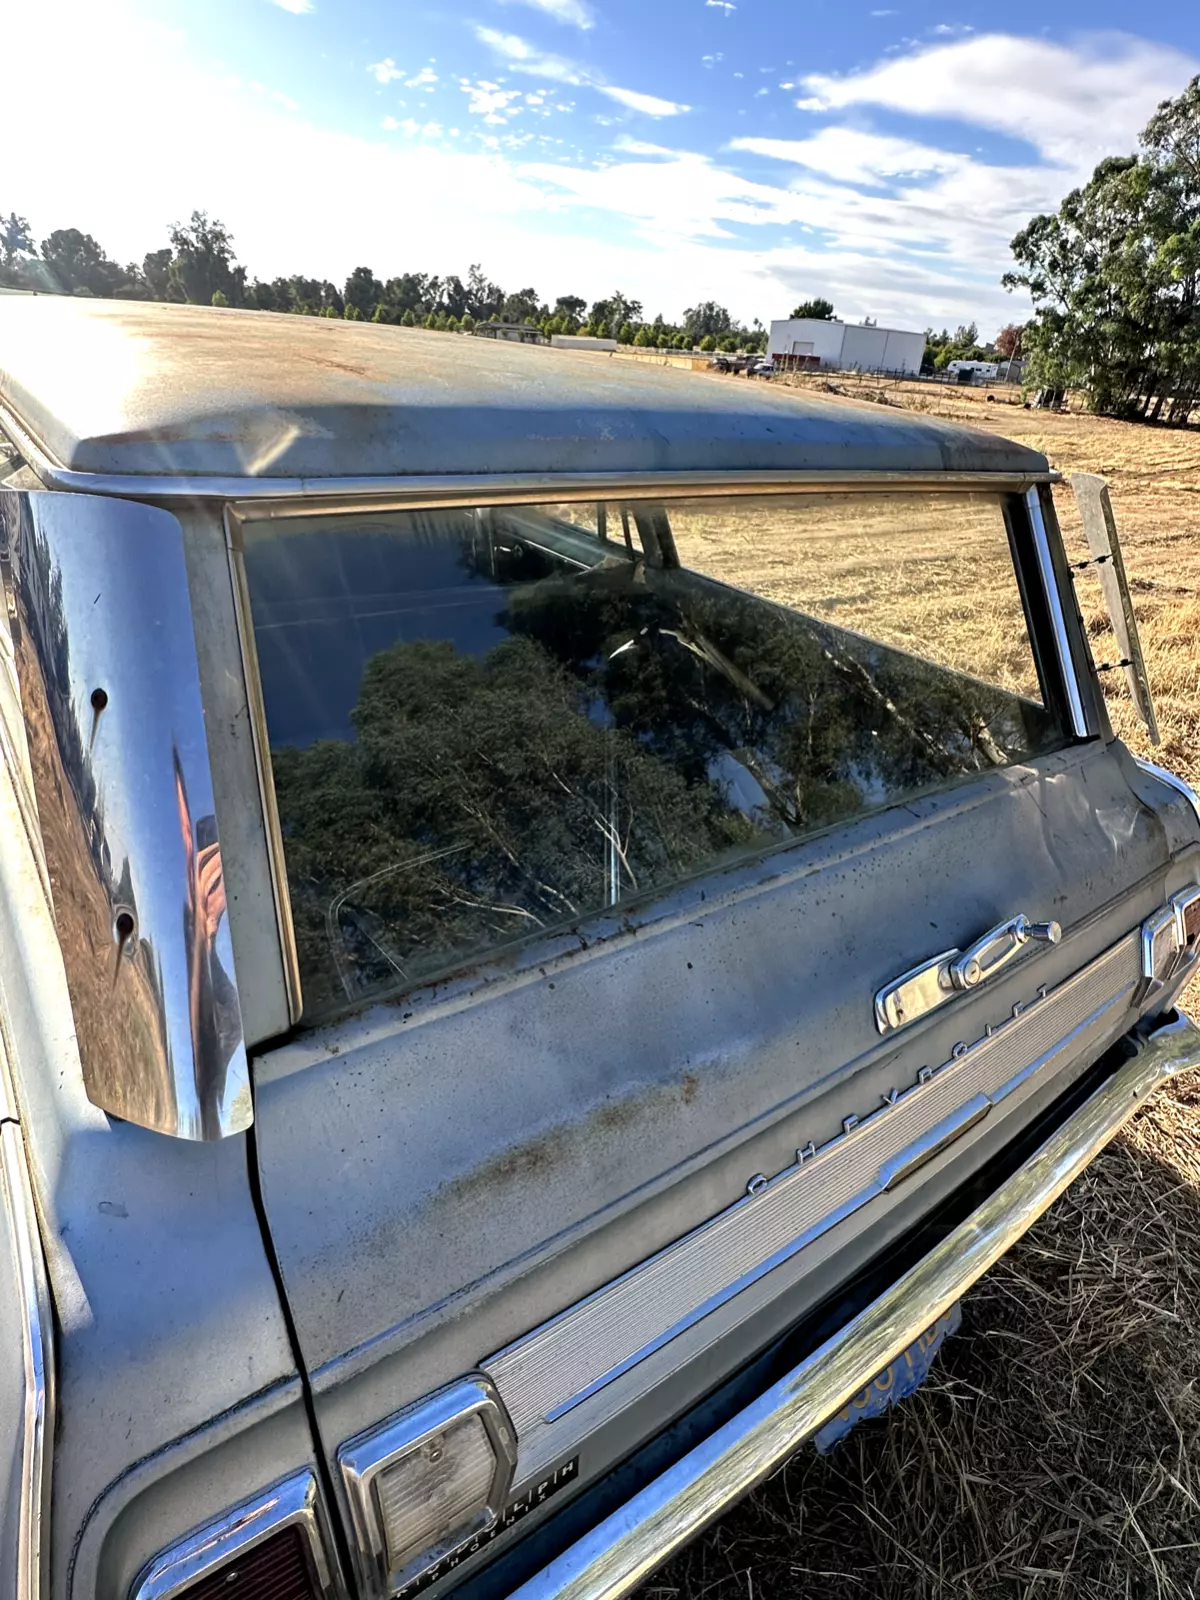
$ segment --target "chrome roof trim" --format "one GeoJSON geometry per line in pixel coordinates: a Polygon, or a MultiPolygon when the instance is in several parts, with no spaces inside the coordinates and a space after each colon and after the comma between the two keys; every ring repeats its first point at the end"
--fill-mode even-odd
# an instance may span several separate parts
{"type": "Polygon", "coordinates": [[[509,1595],[509,1600],[619,1600],[632,1592],[669,1558],[766,1478],[959,1299],[1036,1221],[1166,1079],[1200,1065],[1200,1032],[1181,1016],[1152,1031],[1140,1050],[1065,1120],[1043,1145],[916,1265],[797,1366],[509,1595]]]}
{"type": "MultiPolygon", "coordinates": [[[[17,1531],[17,1600],[36,1600],[48,1590],[50,1492],[54,1425],[54,1352],[51,1302],[22,1130],[17,1120],[6,1120],[0,1127],[0,1186],[4,1191],[10,1236],[17,1266],[17,1290],[20,1301],[26,1391],[21,1452],[21,1481],[17,1531]]],[[[4,1030],[0,1026],[0,1087],[12,1110],[16,1108],[4,1030]]]]}
{"type": "Polygon", "coordinates": [[[240,517],[289,516],[318,504],[326,513],[359,508],[368,501],[374,509],[530,501],[544,497],[585,499],[622,493],[677,497],[710,489],[734,489],[744,493],[800,493],[826,490],[959,491],[971,489],[1024,494],[1032,485],[1062,481],[1058,472],[1030,473],[945,471],[877,472],[866,470],[659,472],[572,474],[451,475],[424,477],[295,478],[101,474],[68,470],[55,461],[27,431],[8,407],[0,405],[0,427],[45,484],[57,490],[159,501],[210,499],[233,502],[240,517]]]}
{"type": "Polygon", "coordinates": [[[1077,738],[1086,739],[1091,735],[1084,709],[1049,540],[1040,494],[1036,487],[1029,487],[1024,497],[1032,531],[1036,556],[1051,622],[1055,648],[1066,696],[1072,731],[1077,738]]]}
{"type": "Polygon", "coordinates": [[[298,1528],[306,1542],[320,1594],[327,1600],[340,1600],[345,1593],[339,1574],[330,1557],[329,1530],[314,1473],[306,1467],[231,1509],[223,1516],[190,1533],[153,1559],[138,1577],[130,1593],[130,1600],[172,1600],[214,1569],[290,1526],[298,1528]]]}

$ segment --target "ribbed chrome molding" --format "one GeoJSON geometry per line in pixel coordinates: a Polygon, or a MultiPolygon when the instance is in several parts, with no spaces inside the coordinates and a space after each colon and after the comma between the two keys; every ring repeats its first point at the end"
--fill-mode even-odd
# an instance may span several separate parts
{"type": "Polygon", "coordinates": [[[1200,1065],[1200,1033],[1181,1017],[1155,1031],[1141,1050],[1071,1115],[1039,1150],[927,1256],[806,1360],[512,1594],[508,1600],[622,1600],[689,1541],[765,1479],[953,1304],[1016,1242],[1114,1136],[1156,1087],[1172,1076],[1200,1065]]]}
{"type": "Polygon", "coordinates": [[[329,1530],[313,1471],[306,1469],[288,1477],[188,1535],[154,1559],[135,1582],[129,1600],[172,1600],[208,1573],[288,1527],[298,1528],[305,1540],[317,1586],[324,1600],[342,1600],[344,1590],[336,1567],[330,1559],[329,1530]]]}
{"type": "Polygon", "coordinates": [[[746,1317],[787,1289],[809,1270],[805,1250],[878,1197],[893,1190],[1001,1107],[1006,1099],[1112,1037],[1121,1026],[1141,978],[1141,933],[1132,933],[1053,991],[1042,987],[1005,1022],[970,1044],[960,1044],[949,1061],[922,1069],[912,1086],[892,1090],[874,1110],[846,1117],[841,1134],[821,1146],[798,1149],[796,1163],[774,1177],[754,1176],[748,1197],[481,1364],[508,1407],[519,1441],[518,1481],[524,1482],[579,1447],[589,1433],[746,1317]]]}
{"type": "Polygon", "coordinates": [[[827,489],[953,491],[976,489],[1000,493],[1024,493],[1032,484],[1061,482],[1059,472],[1044,473],[813,471],[646,472],[634,473],[407,476],[309,479],[233,476],[120,475],[71,471],[52,459],[8,409],[0,405],[0,427],[44,483],[59,490],[159,501],[209,499],[243,503],[246,515],[291,516],[299,509],[329,511],[360,508],[369,500],[374,509],[491,503],[603,498],[624,494],[659,497],[713,490],[748,493],[800,493],[827,489]],[[271,501],[286,502],[269,508],[258,503],[271,501]]]}
{"type": "MultiPolygon", "coordinates": [[[[36,1220],[31,1182],[22,1132],[18,1122],[10,1120],[0,1125],[0,1177],[11,1244],[15,1259],[23,1338],[25,1401],[20,1452],[20,1496],[15,1534],[17,1550],[17,1593],[20,1600],[37,1600],[48,1591],[49,1527],[54,1407],[54,1356],[52,1311],[46,1271],[36,1220]]],[[[0,1080],[11,1094],[8,1065],[0,1038],[0,1080]]]]}

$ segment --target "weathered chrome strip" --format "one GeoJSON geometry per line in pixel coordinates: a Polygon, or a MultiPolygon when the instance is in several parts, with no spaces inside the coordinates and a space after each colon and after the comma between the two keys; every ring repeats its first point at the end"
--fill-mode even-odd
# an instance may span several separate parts
{"type": "Polygon", "coordinates": [[[326,511],[339,508],[324,502],[346,500],[348,509],[362,509],[364,500],[389,499],[399,506],[518,502],[548,497],[558,500],[610,497],[627,490],[657,497],[697,492],[706,488],[755,493],[802,492],[832,488],[895,490],[960,490],[973,488],[994,492],[1024,493],[1032,484],[1061,482],[1060,473],[963,472],[779,471],[672,472],[411,476],[306,479],[261,477],[106,474],[71,471],[54,460],[8,409],[0,405],[0,426],[45,484],[60,490],[154,500],[205,499],[245,502],[245,513],[259,516],[294,515],[296,509],[312,510],[315,501],[326,511]],[[262,507],[264,501],[300,502],[299,506],[262,507]]]}
{"type": "Polygon", "coordinates": [[[688,1542],[778,1468],[805,1441],[951,1306],[1022,1236],[1165,1079],[1200,1065],[1200,1033],[1181,1017],[1156,1030],[1142,1049],[1069,1117],[1026,1163],[920,1262],[795,1369],[513,1593],[509,1600],[621,1600],[688,1542]]]}
{"type": "Polygon", "coordinates": [[[305,1468],[235,1507],[220,1518],[201,1527],[156,1557],[143,1571],[131,1591],[130,1600],[173,1600],[212,1570],[246,1552],[288,1527],[298,1528],[305,1539],[319,1591],[326,1600],[339,1600],[345,1592],[336,1566],[330,1559],[329,1529],[314,1473],[305,1468]]]}
{"type": "Polygon", "coordinates": [[[1036,557],[1050,615],[1056,653],[1067,698],[1072,731],[1078,738],[1088,738],[1090,733],[1084,710],[1049,542],[1039,489],[1032,486],[1025,491],[1024,498],[1033,532],[1036,557]]]}
{"type": "MultiPolygon", "coordinates": [[[[53,1326],[49,1291],[33,1205],[32,1190],[22,1132],[18,1122],[6,1120],[0,1128],[0,1172],[11,1243],[15,1255],[23,1339],[25,1402],[22,1436],[19,1445],[21,1462],[20,1495],[15,1533],[17,1556],[17,1600],[35,1600],[48,1589],[49,1527],[54,1405],[53,1326]]],[[[5,1060],[2,1078],[9,1077],[5,1060]]]]}
{"type": "MultiPolygon", "coordinates": [[[[577,1446],[582,1435],[603,1420],[592,1411],[567,1425],[562,1419],[788,1261],[796,1263],[806,1247],[942,1152],[1030,1079],[1078,1053],[1101,1031],[1115,1032],[1140,979],[1140,935],[1135,931],[1051,993],[1044,989],[1009,1020],[935,1069],[923,1068],[917,1082],[903,1093],[893,1092],[873,1114],[847,1118],[843,1133],[819,1147],[797,1152],[798,1162],[725,1211],[481,1364],[496,1383],[518,1431],[520,1480],[577,1446]]],[[[632,1398],[626,1387],[611,1404],[629,1404],[632,1398]]],[[[638,1392],[660,1375],[648,1369],[638,1392]]]]}
{"type": "Polygon", "coordinates": [[[1183,779],[1171,771],[1135,755],[1133,759],[1138,767],[1159,780],[1180,794],[1192,808],[1200,823],[1200,795],[1183,779]]]}

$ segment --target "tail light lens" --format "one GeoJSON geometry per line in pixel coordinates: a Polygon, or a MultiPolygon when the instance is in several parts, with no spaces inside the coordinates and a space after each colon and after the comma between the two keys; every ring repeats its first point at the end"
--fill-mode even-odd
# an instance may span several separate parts
{"type": "Polygon", "coordinates": [[[493,1526],[503,1510],[512,1480],[516,1449],[515,1432],[492,1384],[482,1376],[463,1380],[347,1442],[337,1454],[350,1504],[367,1587],[389,1592],[398,1590],[493,1526]]]}

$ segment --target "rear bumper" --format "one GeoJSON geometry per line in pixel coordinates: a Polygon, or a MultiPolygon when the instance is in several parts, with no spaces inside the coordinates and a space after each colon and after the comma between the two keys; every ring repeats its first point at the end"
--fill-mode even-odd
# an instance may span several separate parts
{"type": "Polygon", "coordinates": [[[1200,1065],[1200,1032],[1182,1015],[1147,1033],[1136,1053],[1079,1106],[1035,1152],[930,1252],[808,1357],[519,1588],[511,1600],[613,1600],[628,1594],[673,1554],[772,1473],[884,1367],[919,1336],[1028,1230],[1165,1079],[1200,1065]]]}

